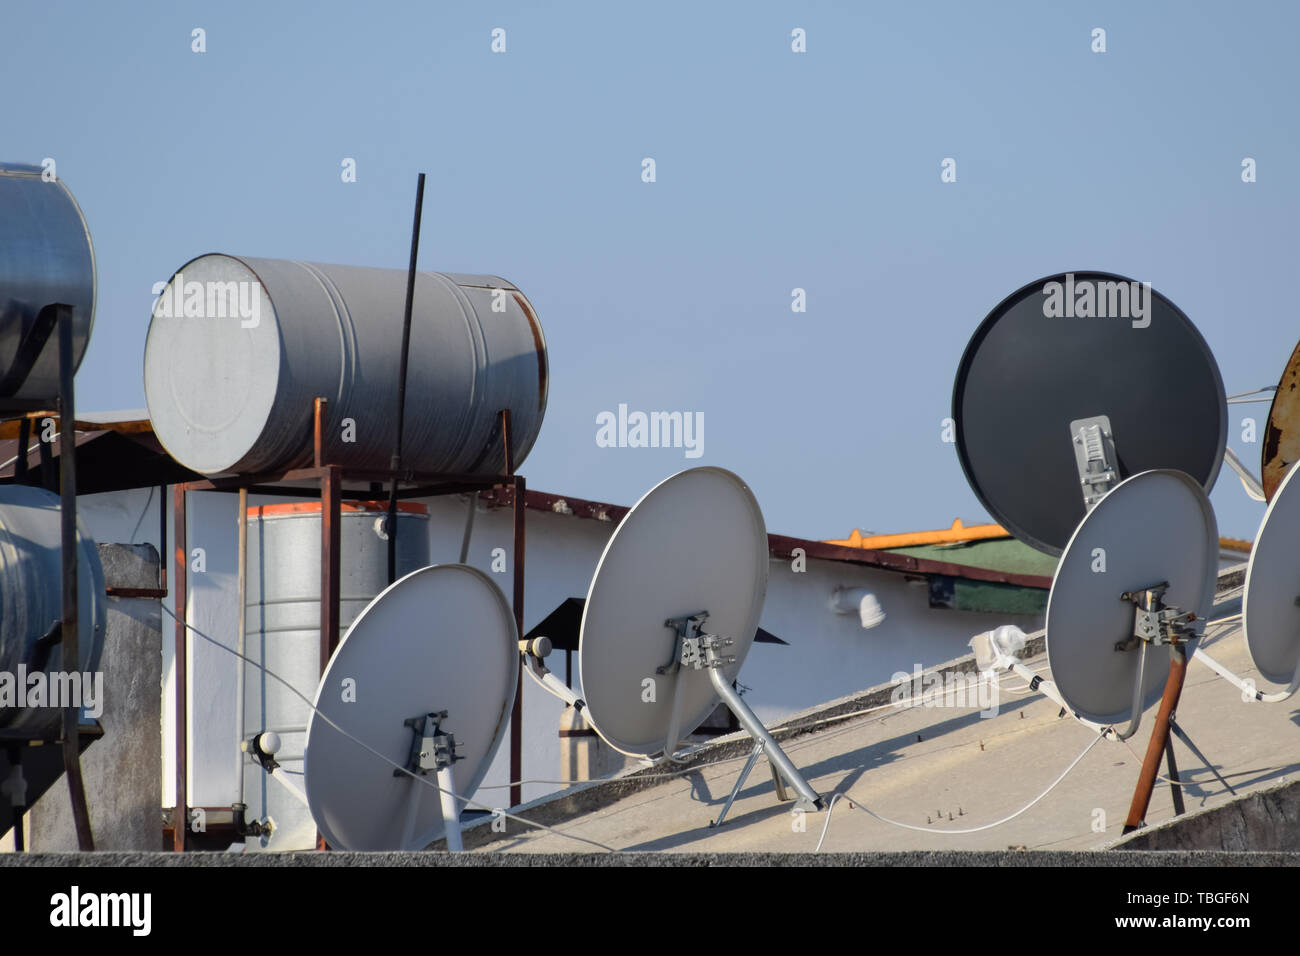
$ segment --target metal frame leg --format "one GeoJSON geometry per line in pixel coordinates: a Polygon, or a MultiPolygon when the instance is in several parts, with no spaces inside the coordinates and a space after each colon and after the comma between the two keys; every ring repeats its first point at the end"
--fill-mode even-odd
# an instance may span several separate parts
{"type": "Polygon", "coordinates": [[[446,845],[448,852],[459,852],[463,851],[460,823],[460,812],[455,789],[455,782],[452,767],[449,765],[438,770],[437,780],[441,793],[441,807],[444,824],[446,845]]]}
{"type": "MultiPolygon", "coordinates": [[[[1181,785],[1172,742],[1172,737],[1167,737],[1165,745],[1165,754],[1169,777],[1169,782],[1175,815],[1183,815],[1185,811],[1181,785]]],[[[1172,720],[1170,726],[1172,731],[1172,720]]]]}
{"type": "Polygon", "coordinates": [[[796,809],[819,810],[825,808],[822,799],[810,786],[748,706],[725,678],[720,667],[709,667],[709,676],[715,690],[735,715],[742,726],[762,747],[775,769],[800,796],[796,809]]]}
{"type": "MultiPolygon", "coordinates": [[[[78,547],[76,517],[76,462],[74,364],[72,334],[73,311],[71,306],[60,304],[53,307],[57,315],[60,386],[59,398],[62,589],[62,633],[60,655],[61,668],[66,672],[77,672],[81,666],[79,643],[78,594],[78,547]]],[[[79,708],[70,706],[63,710],[63,760],[69,788],[74,825],[79,849],[93,852],[94,844],[80,761],[79,708]]]]}
{"type": "Polygon", "coordinates": [[[764,750],[764,744],[762,740],[757,740],[737,780],[716,820],[710,822],[709,826],[712,828],[721,826],[730,809],[761,754],[764,750]]]}
{"type": "Polygon", "coordinates": [[[1170,722],[1170,731],[1181,740],[1215,777],[1233,796],[1238,795],[1236,791],[1211,763],[1190,738],[1177,722],[1171,717],[1170,722]]]}

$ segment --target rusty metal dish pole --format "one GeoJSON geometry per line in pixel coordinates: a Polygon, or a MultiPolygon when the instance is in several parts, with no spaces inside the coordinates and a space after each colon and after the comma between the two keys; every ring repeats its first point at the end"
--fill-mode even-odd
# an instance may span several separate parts
{"type": "MultiPolygon", "coordinates": [[[[1184,649],[1176,644],[1170,647],[1171,661],[1168,677],[1130,808],[1123,832],[1127,834],[1143,826],[1162,759],[1168,750],[1171,757],[1170,740],[1170,728],[1178,705],[1185,678],[1187,661],[1184,649]]],[[[1171,772],[1175,772],[1171,758],[1171,772]]]]}

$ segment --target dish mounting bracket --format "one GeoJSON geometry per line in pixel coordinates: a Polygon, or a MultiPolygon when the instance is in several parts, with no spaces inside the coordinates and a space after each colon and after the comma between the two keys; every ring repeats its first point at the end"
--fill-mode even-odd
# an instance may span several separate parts
{"type": "Polygon", "coordinates": [[[1163,598],[1169,586],[1167,581],[1146,588],[1122,593],[1121,599],[1134,604],[1134,622],[1132,634],[1125,640],[1116,643],[1115,651],[1129,651],[1144,643],[1153,646],[1177,646],[1197,637],[1202,626],[1197,615],[1163,603],[1163,598]]]}
{"type": "Polygon", "coordinates": [[[404,720],[404,726],[414,731],[405,771],[394,769],[393,776],[402,776],[406,773],[422,776],[448,768],[457,760],[462,759],[455,751],[460,746],[453,735],[442,730],[440,723],[448,717],[448,711],[440,711],[426,714],[404,720]]]}

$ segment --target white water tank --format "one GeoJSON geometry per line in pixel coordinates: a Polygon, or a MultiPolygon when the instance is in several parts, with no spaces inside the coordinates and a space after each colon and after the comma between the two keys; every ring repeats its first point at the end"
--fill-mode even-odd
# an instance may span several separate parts
{"type": "MultiPolygon", "coordinates": [[[[247,519],[246,655],[258,665],[245,664],[245,739],[266,731],[277,734],[281,743],[276,759],[289,782],[302,789],[303,756],[310,705],[320,679],[320,584],[321,514],[319,502],[295,502],[248,508],[247,519]],[[297,693],[271,675],[287,680],[297,693]]],[[[387,539],[383,532],[386,502],[343,502],[340,525],[340,630],[342,635],[368,603],[387,586],[387,539]]],[[[248,840],[249,849],[309,849],[315,846],[315,825],[307,808],[253,764],[244,769],[244,800],[247,820],[273,818],[276,828],[269,840],[248,840]]],[[[398,518],[397,578],[429,564],[428,509],[421,504],[400,502],[398,518]]]]}

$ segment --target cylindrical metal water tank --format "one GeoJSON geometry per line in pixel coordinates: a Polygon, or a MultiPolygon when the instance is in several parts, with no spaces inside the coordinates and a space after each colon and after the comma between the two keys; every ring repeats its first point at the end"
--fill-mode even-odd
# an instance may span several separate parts
{"type": "Polygon", "coordinates": [[[78,522],[78,663],[66,667],[59,644],[44,649],[37,643],[62,620],[61,514],[59,497],[43,489],[14,485],[0,486],[0,727],[37,734],[57,731],[61,718],[60,711],[47,705],[69,703],[61,696],[75,688],[78,695],[95,689],[80,677],[73,679],[71,674],[92,675],[98,667],[103,643],[106,615],[105,581],[96,546],[78,522]],[[38,684],[42,685],[40,707],[32,706],[38,684]],[[56,701],[51,692],[61,695],[56,701]]]}
{"type": "Polygon", "coordinates": [[[96,295],[96,274],[91,238],[79,206],[66,186],[59,180],[44,181],[42,167],[0,163],[0,398],[53,399],[59,391],[57,332],[50,330],[25,379],[18,383],[15,368],[20,346],[44,306],[61,302],[73,306],[73,340],[75,365],[79,366],[90,339],[96,295]]]}
{"type": "MultiPolygon", "coordinates": [[[[249,507],[247,519],[246,656],[259,665],[245,664],[245,739],[267,730],[277,733],[283,747],[276,757],[289,781],[301,789],[306,725],[320,676],[320,582],[321,528],[320,502],[249,507]],[[294,693],[272,674],[286,681],[303,696],[294,693]]],[[[386,503],[343,503],[340,526],[340,628],[343,633],[372,599],[387,587],[387,539],[383,531],[386,503]]],[[[273,818],[276,830],[266,842],[249,841],[249,849],[303,849],[315,845],[315,825],[308,808],[254,766],[244,773],[244,798],[249,819],[273,818]]],[[[426,506],[404,502],[399,503],[397,577],[430,564],[426,506]]],[[[384,688],[356,687],[358,705],[384,692],[384,688]]]]}
{"type": "MultiPolygon", "coordinates": [[[[155,433],[173,459],[200,473],[259,473],[307,462],[312,446],[313,401],[318,395],[329,399],[326,451],[329,462],[356,468],[388,468],[394,443],[406,277],[405,271],[208,254],[188,262],[172,277],[155,304],[145,351],[145,393],[155,433]]],[[[547,398],[547,354],[541,327],[530,304],[518,289],[499,277],[418,272],[414,291],[403,454],[404,468],[437,473],[495,473],[505,466],[498,412],[511,409],[515,464],[526,458],[540,430],[547,398]]]]}

